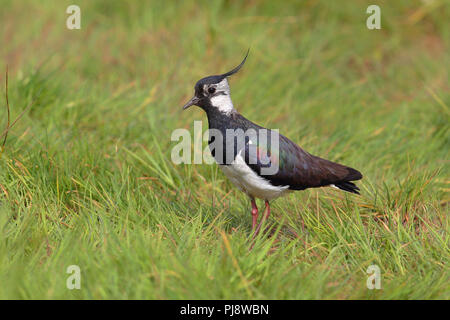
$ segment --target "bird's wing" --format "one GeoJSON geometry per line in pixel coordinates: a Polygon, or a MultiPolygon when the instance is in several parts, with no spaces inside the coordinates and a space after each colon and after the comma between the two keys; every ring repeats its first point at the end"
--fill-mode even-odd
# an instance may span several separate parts
{"type": "Polygon", "coordinates": [[[310,154],[302,149],[286,137],[279,135],[279,142],[278,155],[275,148],[270,149],[270,139],[268,139],[266,144],[260,141],[256,143],[246,143],[243,151],[245,154],[245,161],[254,171],[268,180],[274,185],[288,185],[290,189],[297,190],[302,190],[308,188],[335,185],[344,190],[357,193],[358,189],[351,181],[362,179],[361,173],[354,169],[310,154]],[[279,170],[268,170],[271,166],[279,170]]]}

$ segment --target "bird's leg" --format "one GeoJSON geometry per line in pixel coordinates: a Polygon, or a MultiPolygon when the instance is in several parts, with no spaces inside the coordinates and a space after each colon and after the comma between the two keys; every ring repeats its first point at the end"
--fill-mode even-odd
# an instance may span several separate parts
{"type": "Polygon", "coordinates": [[[252,218],[252,230],[254,230],[256,226],[257,222],[258,214],[258,209],[254,198],[251,199],[252,211],[251,210],[252,218]]]}
{"type": "Polygon", "coordinates": [[[254,239],[258,234],[262,225],[268,218],[270,214],[270,206],[268,201],[266,199],[265,204],[265,209],[263,215],[263,216],[254,233],[252,239],[254,239]]]}

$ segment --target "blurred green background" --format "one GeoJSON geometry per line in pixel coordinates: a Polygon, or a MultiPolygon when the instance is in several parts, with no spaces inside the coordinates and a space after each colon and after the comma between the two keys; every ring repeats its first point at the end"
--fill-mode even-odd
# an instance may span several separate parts
{"type": "MultiPolygon", "coordinates": [[[[31,107],[10,131],[0,161],[0,298],[58,299],[184,299],[260,298],[271,299],[338,299],[449,298],[448,234],[450,62],[450,7],[448,1],[174,1],[1,1],[0,82],[4,93],[5,73],[8,65],[11,122],[32,102],[31,107]],[[239,112],[260,125],[275,128],[312,153],[359,169],[365,176],[360,183],[361,197],[326,189],[306,190],[275,201],[270,222],[278,231],[273,235],[259,238],[253,251],[248,250],[251,231],[250,205],[246,197],[232,187],[215,165],[175,165],[170,161],[172,131],[177,128],[193,129],[193,120],[203,120],[206,130],[206,117],[197,107],[181,113],[180,107],[192,96],[194,83],[204,76],[225,72],[238,63],[250,46],[251,52],[244,69],[230,79],[233,101],[239,112]],[[73,3],[81,7],[81,30],[66,29],[66,8],[73,3]],[[382,272],[382,290],[367,290],[367,266],[377,264],[382,272]],[[381,6],[381,30],[366,29],[367,9],[372,3],[381,6]],[[67,290],[67,266],[76,264],[81,268],[81,290],[67,290]]],[[[0,111],[0,133],[6,125],[7,114],[4,99],[0,111]]]]}

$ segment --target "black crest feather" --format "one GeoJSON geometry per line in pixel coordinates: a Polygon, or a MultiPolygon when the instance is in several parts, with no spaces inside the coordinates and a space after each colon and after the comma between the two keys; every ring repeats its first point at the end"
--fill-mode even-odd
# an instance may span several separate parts
{"type": "Polygon", "coordinates": [[[245,64],[247,58],[250,50],[250,48],[249,48],[244,58],[240,64],[230,71],[221,75],[220,77],[223,79],[224,78],[232,75],[239,71],[241,67],[245,64]]]}

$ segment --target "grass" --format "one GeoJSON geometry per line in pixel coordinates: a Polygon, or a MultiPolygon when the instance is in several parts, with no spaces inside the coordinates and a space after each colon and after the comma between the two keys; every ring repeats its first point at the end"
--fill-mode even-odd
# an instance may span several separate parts
{"type": "MultiPolygon", "coordinates": [[[[10,131],[0,163],[0,299],[449,299],[449,123],[450,7],[445,1],[377,1],[382,10],[382,30],[368,30],[365,25],[367,1],[250,2],[244,4],[227,1],[140,2],[77,1],[82,13],[82,30],[65,29],[66,8],[73,1],[8,1],[0,13],[2,23],[0,57],[2,70],[9,66],[9,98],[12,122],[34,99],[33,105],[10,131]],[[252,50],[244,69],[230,80],[235,106],[243,115],[264,126],[275,128],[312,153],[355,167],[363,173],[360,197],[329,189],[306,190],[275,201],[269,222],[276,230],[275,235],[259,237],[253,250],[249,252],[251,229],[250,202],[227,181],[216,165],[174,165],[171,161],[171,132],[178,127],[193,130],[193,120],[207,120],[198,107],[182,113],[180,108],[192,94],[195,82],[201,77],[226,71],[238,63],[249,46],[252,50]],[[381,268],[382,290],[368,290],[366,269],[374,263],[381,268]],[[78,265],[81,269],[81,290],[66,289],[67,266],[78,265]]],[[[0,110],[1,128],[6,124],[6,107],[0,110]]],[[[5,83],[5,73],[0,71],[0,83],[5,83]]]]}

